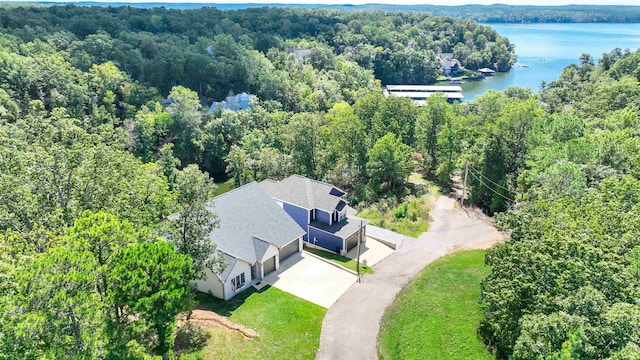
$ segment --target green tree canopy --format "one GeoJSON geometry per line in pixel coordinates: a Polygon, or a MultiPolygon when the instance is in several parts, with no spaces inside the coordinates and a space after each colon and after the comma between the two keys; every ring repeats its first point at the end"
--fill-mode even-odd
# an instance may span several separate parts
{"type": "Polygon", "coordinates": [[[366,166],[370,179],[370,187],[377,193],[381,193],[388,190],[397,191],[403,186],[406,179],[410,175],[412,168],[410,160],[410,148],[401,141],[401,138],[392,133],[388,133],[377,141],[373,147],[368,153],[368,161],[366,166]]]}
{"type": "Polygon", "coordinates": [[[201,172],[195,165],[190,165],[178,173],[176,185],[177,199],[181,207],[179,212],[168,219],[166,229],[168,239],[175,244],[176,251],[181,254],[188,255],[192,260],[193,268],[198,278],[205,278],[205,268],[219,273],[222,269],[223,263],[221,255],[216,252],[216,244],[210,240],[209,234],[218,225],[216,216],[212,209],[215,185],[206,173],[201,172]]]}
{"type": "Polygon", "coordinates": [[[173,332],[175,328],[176,316],[181,312],[189,309],[191,292],[190,281],[195,274],[191,258],[187,255],[183,255],[176,252],[173,244],[165,242],[145,243],[134,243],[120,249],[115,256],[115,260],[109,273],[109,282],[113,284],[111,295],[114,303],[122,308],[125,316],[133,318],[134,326],[144,329],[143,334],[145,341],[150,342],[154,354],[161,355],[167,360],[173,345],[173,332]]]}

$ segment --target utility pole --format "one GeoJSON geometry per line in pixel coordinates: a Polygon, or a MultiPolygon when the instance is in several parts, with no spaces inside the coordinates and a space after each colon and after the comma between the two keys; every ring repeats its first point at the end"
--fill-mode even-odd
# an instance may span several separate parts
{"type": "Polygon", "coordinates": [[[466,192],[468,176],[469,166],[469,162],[467,161],[466,163],[465,170],[463,186],[463,190],[460,202],[461,207],[465,206],[464,205],[464,200],[466,196],[466,192]]]}
{"type": "Polygon", "coordinates": [[[357,251],[356,269],[358,278],[358,283],[361,283],[360,270],[360,251],[362,236],[363,222],[361,219],[360,223],[360,227],[358,236],[357,251]]]}

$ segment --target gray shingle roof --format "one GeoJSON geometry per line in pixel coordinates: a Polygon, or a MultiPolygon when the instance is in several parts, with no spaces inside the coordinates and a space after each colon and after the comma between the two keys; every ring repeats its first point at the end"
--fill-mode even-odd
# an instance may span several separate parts
{"type": "Polygon", "coordinates": [[[214,198],[214,203],[211,209],[215,212],[219,220],[219,226],[210,233],[210,239],[217,244],[218,250],[226,254],[246,261],[252,264],[264,255],[269,243],[279,248],[304,235],[305,231],[297,225],[293,219],[284,211],[258,183],[253,182],[214,198]]]}
{"type": "Polygon", "coordinates": [[[311,222],[310,226],[317,228],[335,235],[342,238],[347,238],[357,232],[360,228],[361,220],[363,227],[367,225],[369,221],[354,217],[349,217],[340,222],[335,222],[331,225],[316,221],[311,222]]]}
{"type": "Polygon", "coordinates": [[[461,65],[461,63],[456,59],[442,59],[441,62],[442,66],[451,68],[455,66],[456,65],[460,67],[461,65]]]}
{"type": "Polygon", "coordinates": [[[255,237],[252,237],[257,260],[258,259],[262,259],[269,247],[269,243],[255,237]]]}
{"type": "Polygon", "coordinates": [[[222,254],[226,264],[226,266],[220,274],[218,275],[223,282],[227,282],[226,281],[237,261],[237,259],[233,257],[223,253],[222,254]]]}
{"type": "Polygon", "coordinates": [[[293,175],[278,182],[271,180],[263,180],[260,184],[272,197],[278,200],[306,208],[307,209],[320,209],[332,213],[342,200],[340,197],[330,194],[333,188],[343,193],[345,192],[329,184],[297,175],[293,175]]]}

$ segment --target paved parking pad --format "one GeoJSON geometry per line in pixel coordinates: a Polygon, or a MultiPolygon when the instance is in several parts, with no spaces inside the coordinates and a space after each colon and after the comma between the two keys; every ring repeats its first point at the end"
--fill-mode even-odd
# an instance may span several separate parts
{"type": "Polygon", "coordinates": [[[330,307],[357,280],[356,276],[349,272],[303,252],[299,255],[294,255],[282,262],[278,271],[266,276],[262,283],[269,284],[281,290],[326,308],[330,307]]]}
{"type": "MultiPolygon", "coordinates": [[[[361,247],[360,262],[370,267],[376,264],[388,256],[395,252],[392,248],[380,242],[375,239],[367,237],[364,243],[361,247]]],[[[348,252],[346,256],[352,259],[357,259],[357,246],[348,252]]]]}

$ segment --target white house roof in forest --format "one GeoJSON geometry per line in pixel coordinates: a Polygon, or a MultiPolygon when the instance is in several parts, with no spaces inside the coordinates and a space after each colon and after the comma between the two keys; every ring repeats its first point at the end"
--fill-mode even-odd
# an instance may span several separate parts
{"type": "Polygon", "coordinates": [[[386,88],[389,92],[462,92],[462,88],[459,86],[450,86],[428,85],[387,85],[386,88]]]}
{"type": "Polygon", "coordinates": [[[410,98],[415,100],[424,99],[434,96],[440,96],[451,99],[461,99],[465,96],[461,93],[434,92],[390,92],[391,96],[407,98],[410,98]]]}

